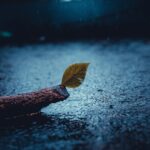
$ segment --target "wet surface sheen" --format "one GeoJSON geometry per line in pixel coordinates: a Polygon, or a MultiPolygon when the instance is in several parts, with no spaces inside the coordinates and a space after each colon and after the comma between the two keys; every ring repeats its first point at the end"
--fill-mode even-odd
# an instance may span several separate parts
{"type": "Polygon", "coordinates": [[[4,122],[0,121],[0,149],[11,150],[32,150],[63,149],[67,150],[78,149],[111,150],[150,149],[150,116],[150,68],[150,44],[138,41],[128,41],[115,43],[107,42],[101,42],[93,43],[83,42],[39,45],[16,47],[8,47],[0,48],[1,52],[0,57],[0,95],[14,95],[20,93],[34,91],[39,89],[56,85],[60,83],[63,72],[68,65],[78,62],[89,62],[90,65],[85,82],[82,86],[74,90],[68,89],[70,96],[67,100],[58,103],[52,104],[41,110],[42,114],[34,117],[4,122]]]}

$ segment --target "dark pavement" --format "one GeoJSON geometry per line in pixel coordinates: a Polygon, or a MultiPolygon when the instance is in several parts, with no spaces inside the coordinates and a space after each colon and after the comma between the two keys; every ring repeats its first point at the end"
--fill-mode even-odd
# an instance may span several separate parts
{"type": "Polygon", "coordinates": [[[0,122],[0,150],[63,150],[83,149],[104,150],[150,150],[150,43],[141,41],[125,41],[117,42],[103,41],[101,42],[77,42],[33,45],[13,47],[0,47],[0,95],[13,95],[26,92],[35,91],[42,88],[49,87],[60,84],[63,73],[67,66],[73,63],[89,62],[90,66],[84,84],[80,87],[76,89],[68,89],[70,96],[67,100],[53,104],[41,110],[42,115],[34,117],[30,119],[21,119],[20,121],[4,122],[0,122]]]}

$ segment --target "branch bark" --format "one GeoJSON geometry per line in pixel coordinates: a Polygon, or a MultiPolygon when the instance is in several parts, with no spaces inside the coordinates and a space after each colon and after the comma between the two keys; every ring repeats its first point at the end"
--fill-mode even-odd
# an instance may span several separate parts
{"type": "Polygon", "coordinates": [[[54,87],[50,88],[46,88],[36,92],[26,93],[24,94],[20,94],[16,96],[4,96],[0,97],[0,117],[3,118],[16,116],[25,115],[27,114],[39,112],[41,108],[46,106],[50,104],[51,103],[53,103],[64,100],[65,99],[69,96],[69,94],[66,89],[66,88],[59,85],[59,86],[54,87]]]}

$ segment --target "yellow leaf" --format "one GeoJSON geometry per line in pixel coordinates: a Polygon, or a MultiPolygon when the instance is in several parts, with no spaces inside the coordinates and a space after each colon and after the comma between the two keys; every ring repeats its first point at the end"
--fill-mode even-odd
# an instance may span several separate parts
{"type": "Polygon", "coordinates": [[[73,64],[68,67],[65,71],[63,76],[61,85],[66,86],[64,87],[75,88],[81,85],[85,78],[86,73],[89,63],[80,63],[76,64],[73,64]]]}

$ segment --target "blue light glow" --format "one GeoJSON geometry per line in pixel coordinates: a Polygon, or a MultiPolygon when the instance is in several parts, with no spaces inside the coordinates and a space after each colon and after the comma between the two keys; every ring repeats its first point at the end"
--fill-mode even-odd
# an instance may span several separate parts
{"type": "Polygon", "coordinates": [[[71,2],[73,0],[60,0],[63,2],[71,2]]]}

